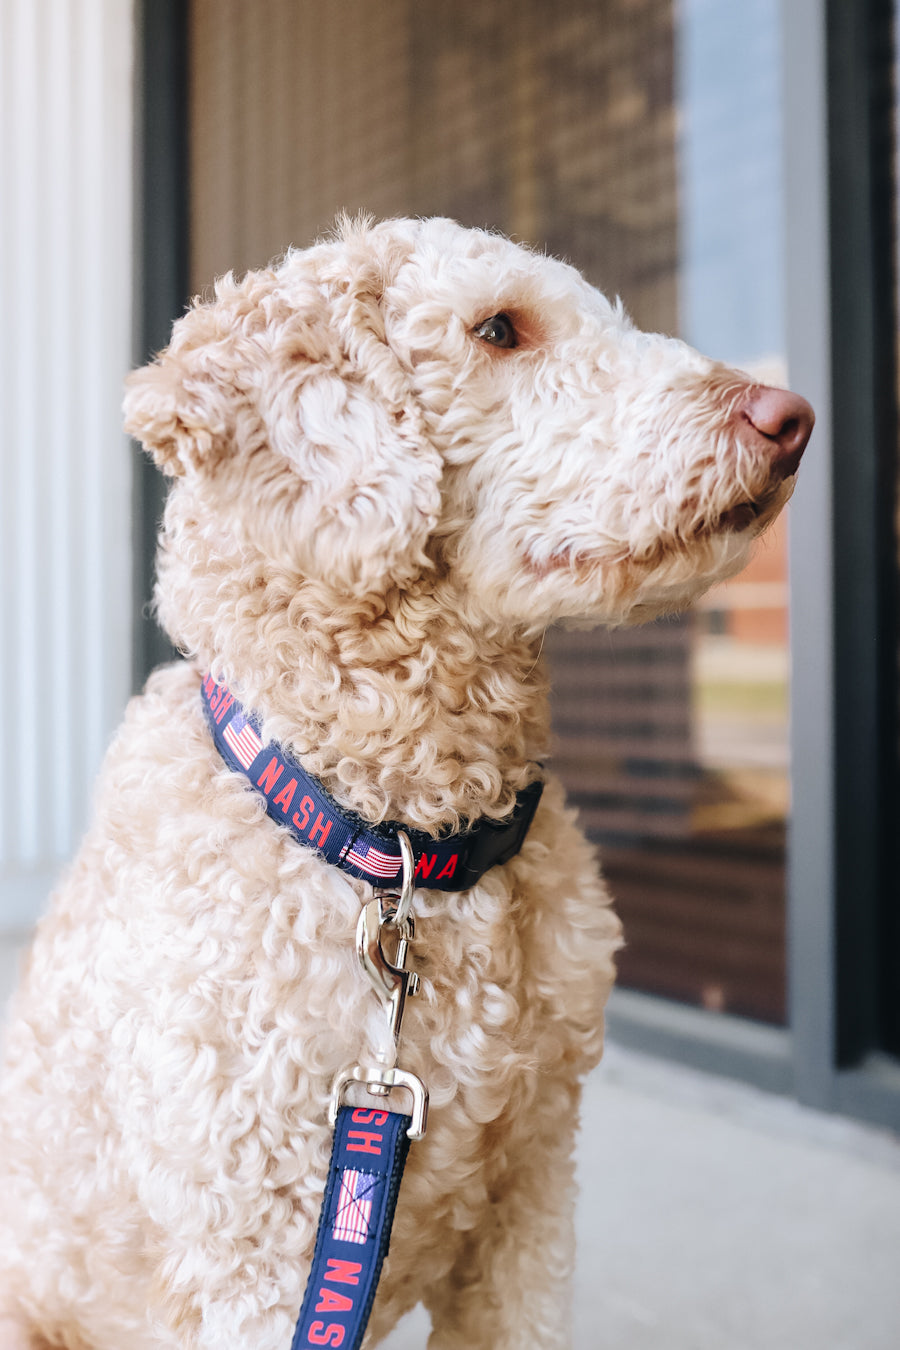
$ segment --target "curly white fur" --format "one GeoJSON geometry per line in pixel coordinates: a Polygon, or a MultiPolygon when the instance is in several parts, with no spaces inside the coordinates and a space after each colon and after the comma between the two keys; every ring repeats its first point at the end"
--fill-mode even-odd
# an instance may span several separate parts
{"type": "MultiPolygon", "coordinates": [[[[162,539],[158,609],[168,632],[194,660],[157,673],[131,707],[103,768],[94,824],[39,929],[13,1010],[3,1078],[0,1346],[278,1350],[289,1345],[308,1267],[329,1149],[326,1109],[332,1078],[348,1062],[369,1060],[384,1042],[383,1016],[356,969],[352,935],[366,886],[329,867],[265,817],[261,803],[217,758],[199,708],[199,670],[210,666],[338,798],[374,822],[392,817],[433,833],[483,816],[504,817],[547,747],[546,689],[538,658],[541,633],[554,620],[624,623],[685,604],[743,563],[751,540],[790,494],[734,415],[749,382],[670,339],[643,334],[568,266],[446,221],[345,223],[338,237],[237,282],[228,276],[178,323],[168,350],[130,380],[126,423],[174,478],[162,539]],[[517,327],[518,346],[503,351],[476,337],[478,323],[503,311],[517,327]],[[752,501],[752,524],[736,529],[729,511],[752,501]]],[[[572,1144],[580,1077],[597,1062],[619,928],[592,856],[552,778],[522,853],[462,895],[417,892],[415,960],[423,990],[405,1017],[402,1062],[429,1083],[433,1105],[427,1140],[413,1148],[371,1331],[371,1345],[420,1297],[433,1312],[432,1348],[566,1346],[565,1284],[571,1265],[572,1144]]]]}

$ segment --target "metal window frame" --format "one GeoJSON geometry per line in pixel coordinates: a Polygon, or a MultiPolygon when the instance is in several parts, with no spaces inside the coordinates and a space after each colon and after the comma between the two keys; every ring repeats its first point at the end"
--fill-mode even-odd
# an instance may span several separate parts
{"type": "Polygon", "coordinates": [[[885,937],[897,942],[897,920],[885,931],[885,911],[896,896],[898,822],[896,646],[897,618],[896,558],[887,553],[890,492],[879,445],[897,446],[894,289],[890,262],[889,209],[872,174],[876,154],[885,152],[883,114],[871,78],[873,45],[890,33],[894,0],[782,0],[787,347],[791,384],[816,406],[817,425],[791,514],[792,677],[791,724],[793,801],[788,856],[789,1030],[772,1029],[622,990],[612,996],[608,1021],[611,1034],[622,1043],[795,1096],[805,1104],[900,1129],[900,1063],[880,1050],[888,966],[879,959],[885,937]]]}
{"type": "MultiPolygon", "coordinates": [[[[188,59],[189,5],[180,0],[135,0],[134,151],[134,313],[133,356],[136,366],[144,363],[168,343],[173,319],[183,312],[188,297],[189,253],[189,72],[188,59]]],[[[163,476],[136,445],[132,503],[134,531],[132,658],[132,689],[139,690],[154,667],[176,654],[151,614],[157,534],[167,492],[163,476]]]]}
{"type": "Polygon", "coordinates": [[[894,291],[890,202],[878,180],[877,156],[889,152],[891,110],[874,80],[876,44],[891,41],[893,0],[784,0],[786,171],[788,354],[792,379],[819,408],[818,440],[792,520],[794,802],[789,861],[789,968],[795,1092],[802,1101],[900,1127],[900,1065],[879,1052],[884,1028],[883,971],[878,969],[884,914],[896,876],[896,560],[888,555],[890,492],[885,491],[884,467],[895,460],[897,444],[894,291]]]}
{"type": "MultiPolygon", "coordinates": [[[[892,16],[893,0],[782,0],[787,348],[791,383],[817,407],[817,427],[791,520],[793,805],[788,862],[789,1029],[771,1028],[622,989],[613,993],[607,1027],[618,1042],[880,1124],[900,1129],[900,1063],[879,1051],[878,953],[889,886],[897,874],[896,693],[887,642],[895,639],[896,567],[877,549],[886,495],[879,484],[879,438],[896,435],[893,359],[893,295],[888,339],[886,289],[877,254],[883,246],[871,173],[876,114],[869,83],[871,43],[892,16]]],[[[187,91],[187,8],[177,0],[145,0],[139,7],[138,150],[137,359],[165,343],[171,318],[181,310],[186,296],[188,232],[187,91]]],[[[140,682],[161,649],[145,618],[160,477],[145,464],[135,495],[138,520],[135,671],[140,682]]]]}

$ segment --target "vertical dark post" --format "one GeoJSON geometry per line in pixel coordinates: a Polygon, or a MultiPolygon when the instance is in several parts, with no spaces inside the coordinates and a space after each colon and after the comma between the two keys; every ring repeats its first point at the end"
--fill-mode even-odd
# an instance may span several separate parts
{"type": "Polygon", "coordinates": [[[893,97],[891,82],[893,0],[783,0],[788,341],[791,384],[812,399],[818,420],[791,516],[793,792],[789,905],[790,997],[795,1089],[801,1100],[817,1106],[846,1108],[884,1122],[896,1122],[898,1086],[882,1062],[867,1061],[877,1049],[898,1050],[900,923],[897,912],[898,799],[896,665],[898,627],[896,540],[892,521],[897,463],[896,320],[893,201],[893,97]]]}
{"type": "Polygon", "coordinates": [[[879,810],[877,975],[878,1048],[900,1056],[900,859],[900,686],[898,682],[900,651],[900,449],[898,337],[897,104],[896,71],[896,0],[873,0],[868,45],[871,76],[872,264],[877,270],[873,308],[875,436],[877,455],[875,470],[875,556],[878,651],[876,786],[879,810]]]}
{"type": "Polygon", "coordinates": [[[832,343],[834,516],[834,589],[836,802],[836,1056],[838,1068],[853,1066],[880,1043],[879,977],[881,897],[888,885],[886,848],[898,825],[888,817],[895,805],[896,719],[893,715],[896,629],[888,600],[897,563],[887,555],[893,535],[887,472],[896,466],[897,448],[891,169],[892,0],[831,0],[827,10],[828,50],[832,343]]]}
{"type": "MultiPolygon", "coordinates": [[[[168,341],[172,322],[185,308],[189,288],[188,69],[189,5],[183,0],[138,0],[136,7],[135,134],[135,301],[134,356],[137,365],[146,361],[168,341]]],[[[165,479],[136,447],[133,503],[135,566],[133,685],[138,689],[153,666],[172,657],[172,648],[150,614],[157,529],[165,498],[165,479]]]]}

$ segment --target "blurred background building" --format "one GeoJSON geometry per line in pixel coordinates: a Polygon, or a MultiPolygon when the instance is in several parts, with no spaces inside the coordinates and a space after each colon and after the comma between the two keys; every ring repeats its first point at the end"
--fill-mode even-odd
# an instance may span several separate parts
{"type": "Polygon", "coordinates": [[[617,1039],[900,1129],[900,754],[898,740],[896,57],[892,0],[356,0],[0,0],[0,407],[0,920],[10,944],[23,939],[88,819],[91,781],[127,698],[168,649],[146,613],[163,482],[122,439],[118,412],[123,374],[165,344],[172,319],[222,271],[258,266],[327,230],[339,210],[449,216],[492,227],[572,260],[604,292],[619,294],[640,326],[678,334],[706,352],[810,397],[819,419],[794,502],[744,574],[710,594],[695,614],[624,632],[553,632],[546,645],[554,683],[555,764],[600,851],[629,936],[609,1023],[617,1039]]]}

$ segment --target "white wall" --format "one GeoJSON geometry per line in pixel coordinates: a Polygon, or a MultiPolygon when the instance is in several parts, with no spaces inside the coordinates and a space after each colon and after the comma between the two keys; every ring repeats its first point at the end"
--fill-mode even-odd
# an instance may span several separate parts
{"type": "Polygon", "coordinates": [[[121,383],[130,363],[132,274],[132,98],[133,20],[131,0],[0,0],[0,931],[26,927],[40,910],[58,868],[72,853],[88,817],[92,779],[129,692],[131,637],[131,478],[128,444],[121,431],[121,383]]]}

